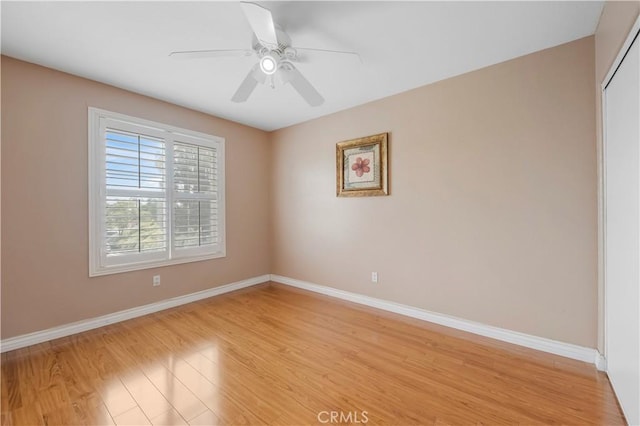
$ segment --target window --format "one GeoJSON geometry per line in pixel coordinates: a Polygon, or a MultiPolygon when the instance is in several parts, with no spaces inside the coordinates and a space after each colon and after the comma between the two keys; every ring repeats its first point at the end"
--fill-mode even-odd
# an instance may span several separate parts
{"type": "Polygon", "coordinates": [[[94,276],[221,257],[225,257],[224,152],[224,139],[89,107],[89,146],[90,276],[94,276]]]}

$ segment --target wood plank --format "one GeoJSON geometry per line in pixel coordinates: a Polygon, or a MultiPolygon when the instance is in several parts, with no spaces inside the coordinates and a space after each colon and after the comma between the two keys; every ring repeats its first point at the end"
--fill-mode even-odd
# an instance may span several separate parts
{"type": "Polygon", "coordinates": [[[119,378],[113,378],[112,380],[106,381],[100,386],[98,386],[98,392],[111,417],[115,419],[115,417],[138,406],[136,402],[119,378]]]}
{"type": "Polygon", "coordinates": [[[189,423],[190,426],[212,426],[222,424],[219,419],[212,411],[208,410],[208,411],[193,419],[189,423]]]}
{"type": "Polygon", "coordinates": [[[115,425],[114,421],[99,395],[95,394],[89,394],[78,400],[73,401],[72,405],[76,415],[80,422],[85,425],[115,425]]]}
{"type": "MultiPolygon", "coordinates": [[[[175,410],[173,409],[164,413],[163,413],[156,417],[151,419],[152,426],[172,426],[189,425],[180,414],[175,410]]],[[[205,414],[203,412],[199,414],[205,414]]]]}
{"type": "Polygon", "coordinates": [[[140,408],[137,406],[119,415],[114,418],[116,425],[121,426],[138,426],[151,425],[149,420],[140,408]]]}
{"type": "Polygon", "coordinates": [[[0,416],[0,424],[3,426],[10,426],[13,424],[12,421],[12,416],[10,412],[5,412],[7,413],[2,413],[0,416]]]}
{"type": "Polygon", "coordinates": [[[138,405],[149,419],[156,417],[161,414],[172,409],[171,404],[158,390],[141,371],[133,373],[130,373],[122,377],[122,381],[125,386],[138,405]]]}
{"type": "Polygon", "coordinates": [[[37,404],[30,406],[21,406],[21,407],[11,411],[11,419],[14,425],[42,426],[45,425],[41,410],[37,404]]]}
{"type": "Polygon", "coordinates": [[[207,407],[181,382],[173,375],[173,373],[160,364],[144,372],[148,378],[169,402],[179,414],[183,418],[188,420],[194,418],[207,411],[207,407]]]}
{"type": "Polygon", "coordinates": [[[82,426],[83,424],[81,420],[77,416],[72,406],[68,405],[69,406],[62,406],[44,413],[42,417],[45,425],[52,426],[62,425],[71,426],[82,426]]]}

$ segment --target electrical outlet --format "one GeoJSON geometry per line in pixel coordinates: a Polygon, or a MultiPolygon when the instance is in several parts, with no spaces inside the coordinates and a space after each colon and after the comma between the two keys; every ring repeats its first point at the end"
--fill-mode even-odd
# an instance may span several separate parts
{"type": "Polygon", "coordinates": [[[372,272],[371,275],[371,282],[373,283],[377,283],[378,281],[378,273],[376,272],[372,272]]]}
{"type": "Polygon", "coordinates": [[[160,286],[161,281],[160,276],[161,275],[156,275],[154,276],[153,277],[153,286],[160,286]]]}

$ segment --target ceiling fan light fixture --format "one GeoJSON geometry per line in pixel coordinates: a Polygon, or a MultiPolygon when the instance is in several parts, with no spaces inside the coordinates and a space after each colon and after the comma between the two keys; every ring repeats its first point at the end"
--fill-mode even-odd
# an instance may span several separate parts
{"type": "Polygon", "coordinates": [[[278,62],[276,58],[270,54],[265,54],[260,60],[260,70],[267,75],[272,75],[277,71],[278,67],[278,62]]]}

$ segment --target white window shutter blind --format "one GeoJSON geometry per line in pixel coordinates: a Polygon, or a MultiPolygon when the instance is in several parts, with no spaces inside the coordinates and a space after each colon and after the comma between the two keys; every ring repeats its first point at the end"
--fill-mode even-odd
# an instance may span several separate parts
{"type": "Polygon", "coordinates": [[[148,189],[165,190],[165,167],[166,161],[164,140],[148,136],[127,133],[117,130],[108,128],[105,135],[106,161],[106,183],[108,188],[148,189]]]}
{"type": "Polygon", "coordinates": [[[89,119],[90,257],[90,276],[207,259],[225,256],[224,217],[224,139],[89,107],[89,119]]]}
{"type": "Polygon", "coordinates": [[[105,220],[105,240],[104,252],[107,257],[128,255],[149,252],[166,252],[167,246],[166,206],[165,198],[166,166],[165,141],[159,138],[127,132],[107,127],[105,134],[105,174],[106,198],[104,214],[105,220]]]}
{"type": "Polygon", "coordinates": [[[219,243],[218,224],[219,220],[218,211],[218,155],[215,147],[206,147],[183,142],[174,142],[173,147],[173,183],[175,192],[173,209],[174,233],[175,237],[174,242],[175,249],[200,248],[207,251],[207,246],[215,246],[219,243]]]}

